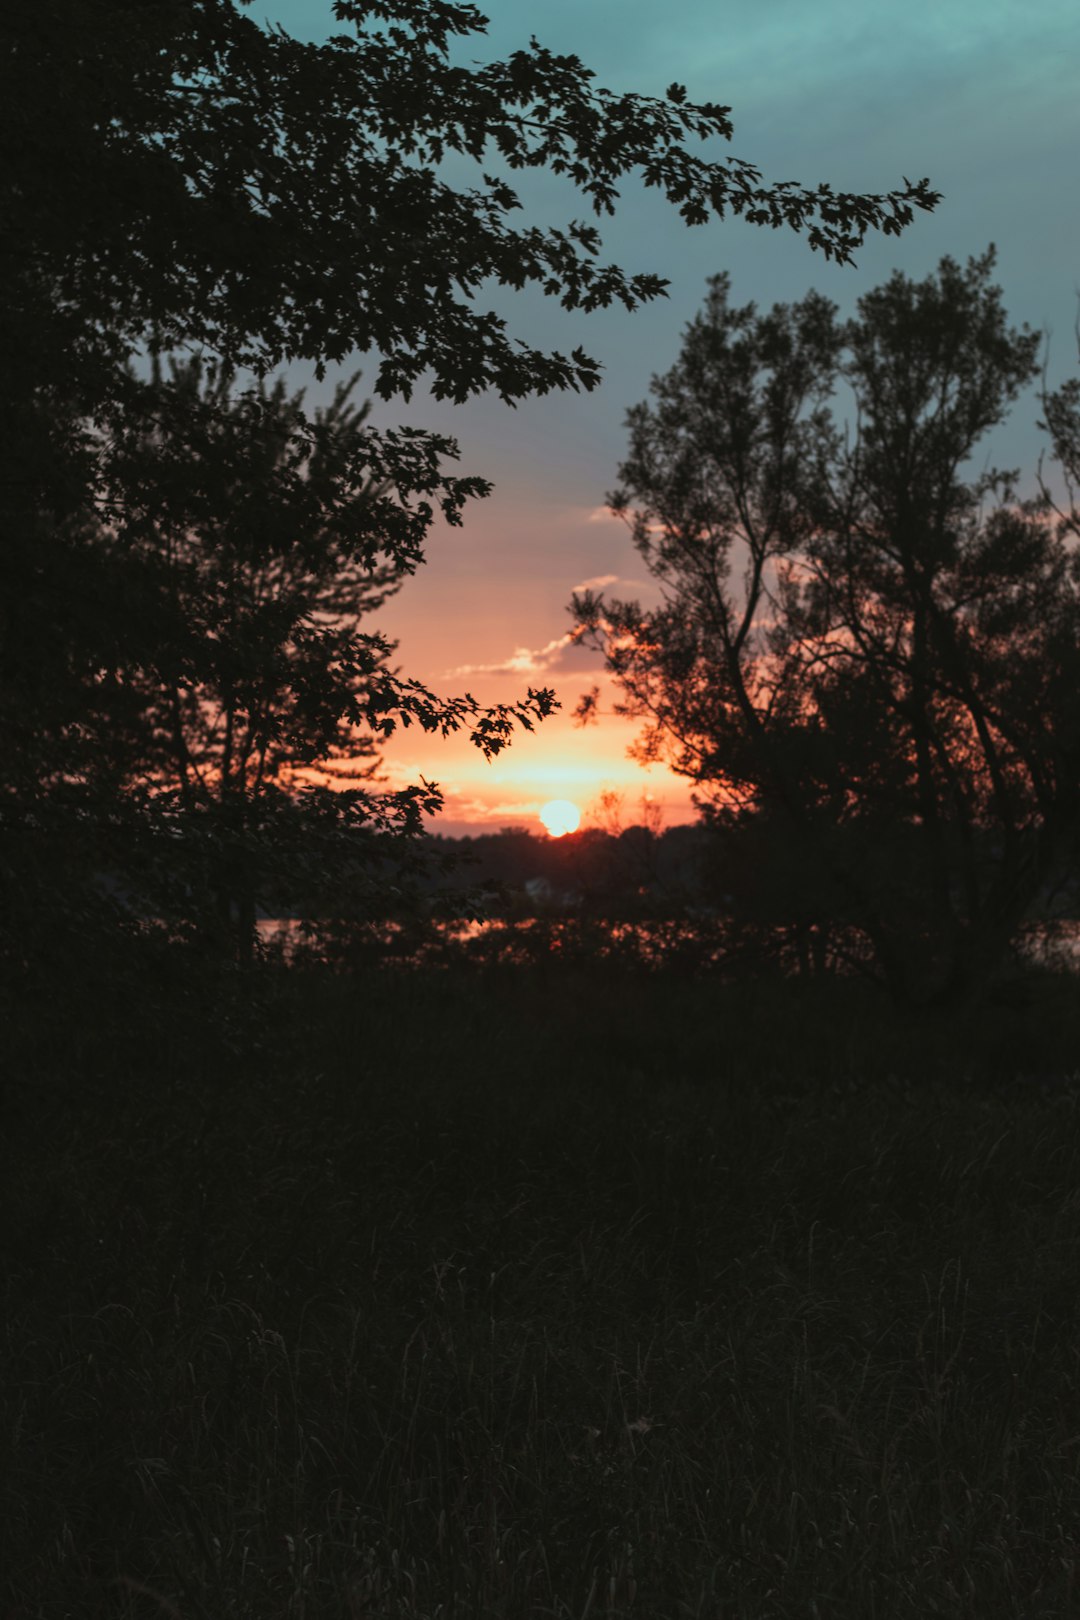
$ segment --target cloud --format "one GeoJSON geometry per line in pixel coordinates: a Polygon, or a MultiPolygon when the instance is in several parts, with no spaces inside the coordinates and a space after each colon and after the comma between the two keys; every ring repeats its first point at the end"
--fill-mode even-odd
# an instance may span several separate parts
{"type": "MultiPolygon", "coordinates": [[[[434,780],[443,793],[454,791],[454,774],[434,767],[432,761],[406,763],[390,757],[382,757],[379,762],[379,774],[372,786],[375,791],[398,791],[411,786],[419,785],[422,778],[430,783],[434,780]]],[[[403,731],[398,731],[397,736],[404,735],[403,731]]]]}
{"type": "MultiPolygon", "coordinates": [[[[458,679],[473,676],[537,676],[551,673],[562,667],[567,667],[578,677],[594,672],[580,667],[580,656],[569,665],[564,665],[564,656],[576,648],[585,632],[583,627],[578,626],[550,640],[541,647],[534,648],[518,645],[508,656],[489,662],[463,664],[444,671],[444,679],[458,679]]],[[[613,572],[587,577],[573,586],[570,594],[576,596],[585,592],[598,592],[614,584],[647,593],[654,589],[654,582],[626,578],[613,572]]],[[[595,672],[604,673],[602,664],[595,672]]]]}
{"type": "Polygon", "coordinates": [[[462,665],[446,672],[447,678],[454,678],[480,674],[487,675],[528,675],[544,673],[550,670],[557,664],[563,653],[575,644],[581,633],[575,629],[551,640],[542,647],[535,649],[518,646],[509,657],[489,663],[469,664],[462,665]]]}
{"type": "Polygon", "coordinates": [[[480,806],[480,811],[484,819],[502,822],[513,819],[532,819],[538,815],[542,804],[540,799],[525,801],[512,801],[480,806]]]}
{"type": "Polygon", "coordinates": [[[592,577],[580,582],[572,587],[572,595],[587,591],[601,590],[607,586],[618,582],[620,576],[608,573],[592,577]]]}

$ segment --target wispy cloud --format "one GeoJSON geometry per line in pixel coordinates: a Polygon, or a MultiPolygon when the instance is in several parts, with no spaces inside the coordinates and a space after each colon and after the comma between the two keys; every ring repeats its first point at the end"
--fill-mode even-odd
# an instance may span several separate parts
{"type": "Polygon", "coordinates": [[[473,663],[461,665],[447,672],[447,679],[479,674],[487,675],[540,674],[548,671],[557,665],[563,653],[576,644],[581,632],[575,629],[551,640],[543,646],[535,649],[519,646],[506,658],[488,663],[473,663]]]}
{"type": "Polygon", "coordinates": [[[619,575],[609,573],[592,577],[584,580],[572,587],[572,595],[587,591],[600,590],[611,584],[618,583],[619,575]]]}
{"type": "MultiPolygon", "coordinates": [[[[576,648],[585,632],[584,627],[576,626],[569,631],[536,648],[519,645],[507,656],[490,662],[468,663],[446,670],[444,678],[457,679],[473,676],[537,676],[553,672],[563,666],[564,656],[576,648]]],[[[573,586],[569,595],[575,596],[588,592],[597,592],[615,584],[648,593],[652,587],[649,581],[629,579],[614,573],[605,573],[586,578],[573,586]]],[[[580,668],[580,658],[569,666],[579,677],[588,672],[580,668]]]]}
{"type": "MultiPolygon", "coordinates": [[[[382,758],[379,764],[379,781],[373,785],[379,790],[399,790],[419,783],[422,778],[431,781],[433,773],[431,763],[404,762],[390,758],[382,758]]],[[[441,789],[446,787],[447,781],[445,774],[439,774],[437,780],[441,789]]]]}
{"type": "Polygon", "coordinates": [[[482,819],[502,822],[512,820],[532,819],[538,815],[543,802],[538,799],[522,801],[511,801],[481,806],[482,819]]]}
{"type": "Polygon", "coordinates": [[[638,579],[615,574],[604,574],[587,579],[572,587],[572,593],[576,594],[586,591],[597,591],[605,589],[612,584],[624,588],[648,593],[656,591],[656,582],[645,579],[638,579]]]}

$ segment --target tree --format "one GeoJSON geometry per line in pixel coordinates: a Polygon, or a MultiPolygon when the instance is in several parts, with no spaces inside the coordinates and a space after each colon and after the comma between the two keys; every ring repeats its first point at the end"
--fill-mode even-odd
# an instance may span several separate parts
{"type": "MultiPolygon", "coordinates": [[[[845,261],[870,228],[896,232],[937,199],[925,182],[882,196],[861,197],[786,183],[766,188],[751,164],[706,162],[686,151],[687,139],[732,135],[728,108],[691,104],[678,84],[661,100],[596,90],[583,63],[532,44],[503,62],[473,69],[450,64],[449,41],[487,26],[477,9],[443,0],[336,0],[334,17],[352,30],[316,47],[261,28],[231,0],[174,0],[149,12],[135,0],[53,0],[6,20],[4,174],[14,217],[13,288],[46,327],[67,337],[69,353],[57,379],[112,393],[116,361],[154,332],[162,348],[193,344],[265,373],[290,357],[324,363],[375,348],[382,354],[376,390],[388,399],[429,370],[435,396],[459,399],[493,387],[508,401],[553,388],[596,385],[599,367],[585,355],[545,355],[511,341],[501,320],[473,308],[471,297],[488,277],[508,286],[538,285],[568,308],[595,309],[617,298],[631,308],[662,291],[660,279],[599,265],[596,229],[577,221],[561,231],[507,226],[518,201],[507,182],[487,173],[477,188],[457,191],[438,171],[447,153],[566,175],[600,215],[613,212],[621,178],[638,169],[693,224],[727,212],[808,232],[811,245],[845,261]]],[[[35,337],[26,332],[19,347],[29,372],[38,373],[35,337]]]]}
{"type": "MultiPolygon", "coordinates": [[[[288,870],[304,864],[291,814],[297,798],[310,805],[330,785],[339,827],[338,871],[355,851],[358,821],[378,820],[365,786],[376,772],[378,732],[392,646],[359,628],[404,579],[407,510],[372,480],[367,421],[371,405],[350,402],[357,379],[339,388],[330,407],[305,417],[302,391],[290,394],[282,381],[236,394],[236,377],[226,368],[193,360],[164,370],[155,363],[144,410],[110,437],[102,456],[100,543],[113,561],[141,571],[140,598],[155,631],[140,647],[139,661],[102,678],[104,703],[113,723],[110,744],[121,793],[151,795],[159,822],[169,806],[174,831],[200,827],[200,849],[213,837],[211,862],[201,861],[219,917],[244,959],[252,950],[256,902],[276,877],[279,901],[288,870]]],[[[418,465],[412,479],[458,506],[476,483],[443,479],[434,460],[425,473],[418,465]]],[[[415,806],[415,795],[397,800],[399,817],[415,806]]],[[[189,901],[195,872],[180,864],[189,901]]]]}
{"type": "MultiPolygon", "coordinates": [[[[463,69],[450,61],[450,41],[485,27],[479,11],[442,0],[338,0],[333,14],[347,32],[314,46],[257,26],[233,0],[172,0],[149,9],[133,0],[47,0],[6,17],[0,71],[0,154],[7,224],[0,262],[6,293],[0,328],[7,373],[0,408],[3,610],[0,626],[0,759],[15,818],[29,814],[40,780],[78,782],[94,746],[84,705],[101,672],[139,661],[131,614],[115,612],[133,587],[113,580],[86,531],[93,531],[101,438],[126,433],[153,401],[129,366],[135,356],[195,350],[263,377],[288,360],[324,367],[355,352],[377,351],[376,393],[406,397],[424,372],[436,397],[460,400],[492,387],[509,403],[536,391],[596,386],[600,368],[582,351],[546,354],[519,343],[475,300],[484,283],[539,286],[569,309],[638,304],[662,293],[660,278],[600,263],[597,229],[578,220],[559,230],[507,224],[519,201],[506,179],[484,171],[490,160],[507,172],[538,168],[566,176],[599,215],[612,212],[623,177],[637,170],[693,224],[727,213],[807,232],[811,245],[845,261],[868,229],[896,232],[937,199],[925,182],[869,198],[792,185],[764,186],[752,165],[704,161],[687,151],[688,141],[732,132],[726,108],[691,105],[677,84],[660,100],[596,90],[585,66],[532,44],[503,63],[463,69]],[[449,154],[477,163],[475,186],[455,189],[442,170],[449,154]],[[62,657],[26,624],[58,628],[62,657]]],[[[417,468],[454,447],[404,429],[366,437],[374,475],[407,502],[417,468]]],[[[468,725],[480,747],[501,747],[512,728],[510,716],[439,702],[410,684],[398,687],[401,717],[423,705],[432,725],[468,725]]],[[[422,500],[399,532],[400,559],[415,567],[433,508],[422,500]]],[[[550,695],[530,694],[520,712],[534,717],[550,706],[550,695]]]]}
{"type": "MultiPolygon", "coordinates": [[[[1049,435],[1053,453],[1064,482],[1066,505],[1064,509],[1057,503],[1042,477],[1042,468],[1040,464],[1040,486],[1046,506],[1055,514],[1062,540],[1080,540],[1080,376],[1069,380],[1057,391],[1049,391],[1044,385],[1040,395],[1044,416],[1041,426],[1049,435]]],[[[1074,329],[1080,358],[1080,317],[1074,329]]]]}
{"type": "Polygon", "coordinates": [[[1036,372],[1037,335],[1008,327],[990,251],[962,268],[948,258],[921,284],[898,274],[859,301],[857,318],[845,324],[818,294],[766,314],[729,305],[727,278],[713,278],[705,310],[687,329],[679,362],[629,414],[630,451],[611,505],[631,519],[635,541],[665,598],[657,610],[586,594],[574,603],[582,634],[604,650],[627,712],[647,721],[640,751],[669,757],[716,825],[767,827],[792,877],[789,906],[807,925],[830,915],[857,926],[897,997],[951,1001],[979,991],[1045,882],[1073,861],[1080,754],[1078,562],[1041,502],[1021,504],[1011,492],[1016,473],[963,476],[973,451],[1036,372]],[[831,396],[841,380],[852,391],[857,426],[842,432],[831,396]]]}

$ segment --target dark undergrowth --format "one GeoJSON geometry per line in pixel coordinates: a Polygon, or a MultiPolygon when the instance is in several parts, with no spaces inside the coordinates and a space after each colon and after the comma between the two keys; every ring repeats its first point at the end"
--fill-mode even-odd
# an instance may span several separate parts
{"type": "Polygon", "coordinates": [[[4,1269],[0,1537],[0,1614],[11,1620],[178,1615],[187,1620],[530,1620],[534,1617],[898,1620],[1073,1617],[1080,1606],[1080,1081],[1080,999],[1072,982],[1048,976],[956,1023],[892,1014],[859,984],[713,983],[584,970],[337,975],[264,969],[245,980],[184,969],[164,955],[158,971],[22,992],[12,1014],[0,1185],[4,1269]]]}

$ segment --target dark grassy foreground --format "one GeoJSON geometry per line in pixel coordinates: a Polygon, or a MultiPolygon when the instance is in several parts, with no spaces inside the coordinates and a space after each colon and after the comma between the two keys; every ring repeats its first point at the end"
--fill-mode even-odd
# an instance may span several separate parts
{"type": "Polygon", "coordinates": [[[230,1620],[593,1617],[1063,1618],[1080,1612],[1080,1121],[1076,1088],[1052,1077],[1080,1065],[1080,995],[1049,980],[1029,1006],[997,1007],[954,1029],[894,1019],[852,986],[743,988],[513,972],[502,977],[264,978],[245,990],[188,980],[22,1001],[0,1167],[5,1278],[0,1475],[0,1614],[8,1620],[94,1616],[230,1620]]]}

